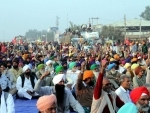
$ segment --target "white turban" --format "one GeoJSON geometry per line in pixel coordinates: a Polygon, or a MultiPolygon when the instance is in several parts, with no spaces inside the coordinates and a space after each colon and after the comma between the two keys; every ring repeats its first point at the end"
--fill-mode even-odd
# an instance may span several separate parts
{"type": "Polygon", "coordinates": [[[23,74],[26,70],[30,69],[31,70],[29,65],[25,65],[23,68],[23,74]]]}
{"type": "Polygon", "coordinates": [[[59,74],[55,76],[54,75],[53,82],[54,86],[55,85],[59,83],[62,79],[65,81],[65,75],[63,74],[59,74]]]}
{"type": "Polygon", "coordinates": [[[49,59],[46,63],[47,66],[52,63],[51,59],[50,61],[49,59]]]}

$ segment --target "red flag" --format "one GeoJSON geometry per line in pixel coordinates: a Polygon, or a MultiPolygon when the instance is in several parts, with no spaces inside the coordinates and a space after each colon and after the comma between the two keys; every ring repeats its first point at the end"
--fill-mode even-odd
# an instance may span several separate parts
{"type": "Polygon", "coordinates": [[[16,44],[17,43],[16,36],[12,41],[13,44],[16,44]]]}
{"type": "Polygon", "coordinates": [[[130,41],[127,39],[125,39],[125,44],[130,45],[130,41]]]}
{"type": "Polygon", "coordinates": [[[21,38],[19,41],[19,44],[23,44],[23,42],[21,38]]]}

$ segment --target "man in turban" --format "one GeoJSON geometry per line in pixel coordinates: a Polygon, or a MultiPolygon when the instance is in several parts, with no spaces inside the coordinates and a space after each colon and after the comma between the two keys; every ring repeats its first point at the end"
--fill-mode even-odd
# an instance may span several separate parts
{"type": "MultiPolygon", "coordinates": [[[[45,73],[45,65],[43,64],[39,64],[37,67],[38,72],[37,70],[36,74],[39,79],[42,75],[43,74],[45,73]]],[[[50,84],[50,76],[46,76],[43,81],[42,84],[42,86],[49,86],[50,84]]],[[[48,72],[50,73],[49,70],[48,72]]]]}
{"type": "Polygon", "coordinates": [[[57,106],[58,106],[57,108],[58,112],[67,113],[69,113],[70,112],[69,107],[71,106],[76,112],[80,113],[84,113],[84,111],[82,107],[78,102],[77,99],[76,101],[69,89],[65,87],[64,83],[65,81],[65,75],[63,74],[58,74],[54,76],[53,81],[54,86],[49,86],[41,87],[41,82],[43,79],[47,74],[45,72],[37,82],[34,89],[36,92],[42,96],[43,95],[48,95],[55,94],[57,99],[57,106]]]}
{"type": "Polygon", "coordinates": [[[112,84],[115,89],[119,88],[119,82],[120,76],[121,74],[116,70],[117,64],[113,63],[111,64],[109,64],[107,68],[106,76],[112,84]]]}
{"type": "Polygon", "coordinates": [[[143,86],[146,82],[146,75],[144,74],[144,70],[139,66],[135,68],[134,73],[135,71],[135,76],[133,78],[133,86],[134,88],[137,87],[143,86]]]}
{"type": "Polygon", "coordinates": [[[93,96],[94,84],[94,75],[92,71],[91,70],[87,70],[83,69],[85,68],[85,64],[84,61],[81,65],[81,71],[79,75],[78,76],[77,82],[76,85],[76,93],[77,99],[79,102],[83,107],[86,113],[89,113],[91,108],[92,100],[93,96]]]}
{"type": "Polygon", "coordinates": [[[147,88],[143,86],[136,88],[131,91],[130,96],[130,97],[132,101],[136,106],[138,110],[139,113],[148,113],[149,107],[149,93],[147,88]]]}
{"type": "Polygon", "coordinates": [[[53,61],[52,60],[48,60],[46,63],[45,71],[49,71],[51,75],[54,73],[53,61]]]}
{"type": "Polygon", "coordinates": [[[38,109],[40,112],[38,113],[56,113],[57,108],[56,110],[56,108],[57,100],[55,95],[53,94],[49,95],[43,96],[39,98],[36,105],[38,109]]]}
{"type": "Polygon", "coordinates": [[[23,68],[23,73],[17,78],[16,87],[18,91],[18,96],[21,98],[33,99],[31,98],[34,97],[38,95],[34,90],[34,87],[37,80],[36,74],[32,72],[31,71],[30,67],[29,65],[25,65],[23,68]]]}
{"type": "Polygon", "coordinates": [[[97,80],[99,73],[99,69],[98,68],[99,66],[98,65],[94,63],[94,65],[93,63],[90,67],[90,70],[92,70],[95,77],[95,82],[97,80]]]}
{"type": "Polygon", "coordinates": [[[76,83],[78,76],[80,72],[77,68],[77,64],[76,66],[77,63],[75,62],[71,62],[69,65],[69,69],[67,70],[66,77],[72,80],[72,81],[67,83],[67,84],[71,84],[72,85],[72,89],[73,89],[76,83]]]}

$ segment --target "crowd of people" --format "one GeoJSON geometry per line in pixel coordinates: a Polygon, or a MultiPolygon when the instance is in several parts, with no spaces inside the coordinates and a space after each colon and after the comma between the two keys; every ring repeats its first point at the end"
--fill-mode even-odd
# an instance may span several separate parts
{"type": "Polygon", "coordinates": [[[150,113],[149,95],[150,89],[150,58],[149,43],[146,41],[131,41],[130,44],[120,43],[122,44],[109,44],[105,43],[103,44],[97,43],[93,45],[89,48],[83,48],[88,45],[86,42],[81,44],[80,42],[73,46],[71,43],[62,43],[58,44],[57,42],[42,43],[38,44],[26,43],[20,45],[11,43],[0,43],[0,92],[1,96],[0,113],[15,113],[15,106],[13,98],[30,100],[34,99],[38,99],[36,106],[40,113],[70,113],[71,111],[81,113],[150,113]]]}

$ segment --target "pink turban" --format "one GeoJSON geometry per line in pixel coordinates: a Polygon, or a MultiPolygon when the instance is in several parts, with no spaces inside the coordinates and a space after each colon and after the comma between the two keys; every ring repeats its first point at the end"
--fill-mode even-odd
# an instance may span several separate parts
{"type": "Polygon", "coordinates": [[[43,96],[39,98],[36,105],[39,111],[44,111],[51,107],[55,102],[56,104],[56,96],[52,94],[50,95],[43,96]]]}

